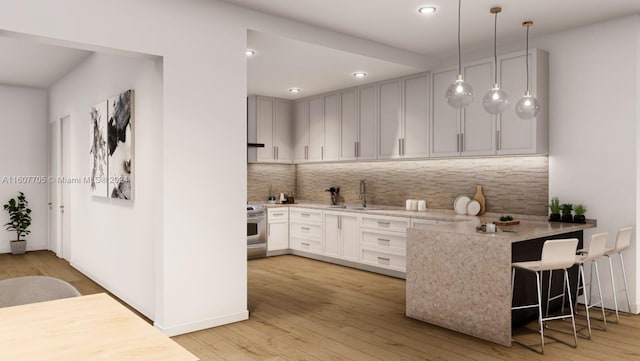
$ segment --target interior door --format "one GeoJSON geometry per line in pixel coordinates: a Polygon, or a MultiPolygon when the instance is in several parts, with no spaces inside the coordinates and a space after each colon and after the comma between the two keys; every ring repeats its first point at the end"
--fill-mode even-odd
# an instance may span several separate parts
{"type": "Polygon", "coordinates": [[[71,153],[69,144],[70,134],[70,117],[66,116],[50,124],[50,136],[49,187],[49,234],[48,247],[59,257],[70,260],[71,250],[69,239],[70,233],[70,225],[69,208],[64,206],[69,205],[69,182],[65,182],[65,179],[70,179],[70,159],[71,153]]]}
{"type": "Polygon", "coordinates": [[[49,200],[48,204],[49,208],[48,221],[49,221],[48,242],[48,248],[56,253],[57,257],[62,257],[61,240],[61,233],[62,229],[60,215],[60,180],[62,171],[61,168],[61,158],[62,154],[61,143],[61,120],[50,123],[49,128],[50,141],[49,144],[49,177],[48,181],[49,189],[49,200]]]}

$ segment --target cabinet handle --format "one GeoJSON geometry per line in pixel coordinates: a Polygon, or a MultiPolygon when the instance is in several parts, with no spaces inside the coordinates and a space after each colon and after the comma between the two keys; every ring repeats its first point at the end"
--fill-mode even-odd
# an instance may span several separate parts
{"type": "Polygon", "coordinates": [[[300,215],[303,217],[310,217],[310,214],[306,213],[301,213],[300,215]]]}
{"type": "Polygon", "coordinates": [[[274,160],[275,158],[276,160],[276,148],[277,147],[273,146],[272,155],[274,160]]]}
{"type": "Polygon", "coordinates": [[[324,160],[324,146],[321,146],[321,160],[324,160]]]}
{"type": "Polygon", "coordinates": [[[384,257],[382,257],[378,256],[377,258],[379,262],[385,262],[389,263],[390,262],[390,258],[384,257]]]}
{"type": "Polygon", "coordinates": [[[305,242],[301,242],[301,245],[306,246],[310,246],[310,244],[305,242]]]}
{"type": "Polygon", "coordinates": [[[308,227],[300,227],[301,230],[310,231],[310,228],[308,227]]]}
{"type": "Polygon", "coordinates": [[[281,212],[278,213],[272,213],[273,216],[282,216],[285,214],[281,212]]]}
{"type": "Polygon", "coordinates": [[[496,151],[499,150],[499,135],[500,131],[498,130],[496,130],[496,139],[495,143],[496,151]]]}
{"type": "Polygon", "coordinates": [[[390,245],[390,241],[391,242],[389,239],[385,239],[379,238],[377,239],[379,244],[381,245],[385,245],[386,246],[390,245]]]}
{"type": "Polygon", "coordinates": [[[355,142],[357,143],[357,156],[360,157],[360,141],[355,142]]]}
{"type": "Polygon", "coordinates": [[[399,156],[402,156],[402,138],[400,138],[398,139],[399,151],[399,156]]]}
{"type": "Polygon", "coordinates": [[[279,159],[279,148],[280,147],[276,146],[276,159],[279,159]]]}
{"type": "Polygon", "coordinates": [[[341,230],[342,228],[342,216],[338,216],[338,229],[341,230]]]}
{"type": "Polygon", "coordinates": [[[498,133],[497,140],[497,148],[500,149],[501,149],[501,130],[497,130],[497,135],[498,133]]]}
{"type": "Polygon", "coordinates": [[[460,152],[460,134],[457,134],[457,144],[456,151],[459,152],[460,152]]]}
{"type": "Polygon", "coordinates": [[[388,222],[378,221],[378,226],[383,227],[383,226],[386,227],[390,227],[390,222],[388,222]]]}
{"type": "Polygon", "coordinates": [[[354,157],[357,158],[358,154],[357,155],[358,151],[358,146],[357,142],[358,141],[354,142],[354,157]]]}
{"type": "Polygon", "coordinates": [[[464,135],[466,134],[462,133],[461,134],[461,152],[464,152],[465,150],[465,146],[464,135]]]}
{"type": "Polygon", "coordinates": [[[403,138],[402,141],[402,150],[403,156],[406,156],[406,138],[403,138]]]}

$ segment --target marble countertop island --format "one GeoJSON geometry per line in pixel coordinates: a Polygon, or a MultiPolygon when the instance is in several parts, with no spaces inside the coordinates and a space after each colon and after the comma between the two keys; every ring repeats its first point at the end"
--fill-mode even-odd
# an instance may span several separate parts
{"type": "Polygon", "coordinates": [[[507,346],[511,345],[512,316],[511,311],[511,262],[519,246],[532,246],[541,250],[541,244],[547,239],[582,237],[582,230],[595,227],[595,220],[584,224],[547,222],[546,217],[529,217],[521,220],[519,225],[501,227],[494,233],[477,232],[475,227],[498,219],[490,217],[469,217],[465,221],[407,229],[407,264],[406,285],[407,295],[406,316],[507,346]]]}

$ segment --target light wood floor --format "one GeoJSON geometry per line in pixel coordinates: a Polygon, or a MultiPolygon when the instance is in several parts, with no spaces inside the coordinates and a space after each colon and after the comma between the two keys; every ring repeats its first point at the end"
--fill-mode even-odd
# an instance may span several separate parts
{"type": "MultiPolygon", "coordinates": [[[[574,360],[640,360],[640,316],[623,316],[619,325],[610,325],[608,332],[596,331],[592,340],[579,339],[577,350],[549,340],[543,357],[516,344],[510,348],[497,345],[404,317],[405,281],[293,256],[280,256],[249,261],[248,285],[250,320],[172,338],[203,360],[368,360],[574,360]]],[[[24,256],[0,255],[0,278],[28,275],[47,275],[67,280],[84,294],[104,291],[51,252],[31,252],[24,256]]]]}

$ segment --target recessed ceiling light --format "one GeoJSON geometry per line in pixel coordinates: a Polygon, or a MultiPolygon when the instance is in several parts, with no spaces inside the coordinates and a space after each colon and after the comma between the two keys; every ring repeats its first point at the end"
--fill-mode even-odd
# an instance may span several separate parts
{"type": "Polygon", "coordinates": [[[423,6],[418,9],[418,12],[421,14],[431,14],[435,12],[436,12],[437,8],[434,6],[423,6]]]}
{"type": "Polygon", "coordinates": [[[289,88],[289,90],[288,91],[292,93],[300,93],[302,90],[299,88],[289,88]]]}
{"type": "Polygon", "coordinates": [[[256,52],[255,51],[251,49],[247,49],[245,53],[247,57],[248,56],[250,57],[256,54],[256,52]]]}
{"type": "Polygon", "coordinates": [[[354,77],[359,78],[363,78],[367,76],[367,73],[365,72],[354,72],[353,75],[354,77]]]}

